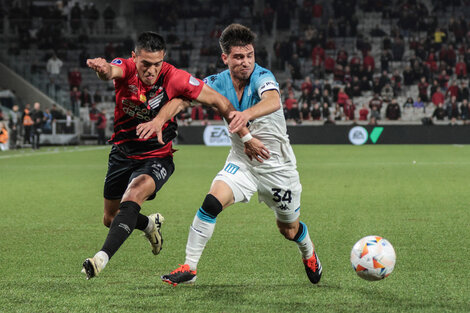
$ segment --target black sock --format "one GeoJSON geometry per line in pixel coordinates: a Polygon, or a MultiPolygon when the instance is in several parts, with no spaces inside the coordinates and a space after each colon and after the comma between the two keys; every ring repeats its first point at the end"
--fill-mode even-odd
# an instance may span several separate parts
{"type": "Polygon", "coordinates": [[[135,202],[131,201],[121,202],[119,213],[115,217],[110,227],[107,237],[103,246],[101,250],[108,254],[110,259],[116,253],[119,248],[129,236],[135,228],[137,222],[138,216],[140,210],[140,206],[135,202]]]}
{"type": "Polygon", "coordinates": [[[137,222],[135,226],[135,230],[136,229],[143,231],[145,230],[148,225],[149,222],[149,218],[146,216],[140,213],[139,213],[137,218],[137,222]]]}

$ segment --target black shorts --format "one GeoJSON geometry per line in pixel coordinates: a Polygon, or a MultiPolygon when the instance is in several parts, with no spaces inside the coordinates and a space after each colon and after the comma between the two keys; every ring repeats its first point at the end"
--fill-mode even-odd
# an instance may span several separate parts
{"type": "Polygon", "coordinates": [[[162,158],[151,158],[140,160],[130,159],[120,152],[116,146],[113,146],[109,155],[108,167],[108,171],[106,175],[104,187],[104,198],[111,200],[121,199],[129,183],[136,177],[142,174],[146,174],[150,176],[154,179],[156,188],[152,194],[147,200],[151,200],[155,198],[156,194],[163,186],[174,171],[174,167],[173,158],[170,156],[162,158]]]}

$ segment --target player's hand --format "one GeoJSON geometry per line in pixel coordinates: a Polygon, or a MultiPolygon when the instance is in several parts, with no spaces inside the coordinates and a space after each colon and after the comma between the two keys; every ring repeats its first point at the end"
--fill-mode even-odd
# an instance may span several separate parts
{"type": "Polygon", "coordinates": [[[245,146],[244,150],[245,154],[249,157],[250,160],[256,159],[258,162],[263,163],[263,159],[266,160],[270,158],[270,153],[269,151],[264,145],[261,141],[253,137],[252,139],[248,141],[244,144],[245,146]]]}
{"type": "Polygon", "coordinates": [[[162,128],[164,124],[156,118],[154,118],[154,119],[148,122],[142,123],[136,126],[136,132],[140,139],[146,139],[150,138],[153,134],[157,135],[158,142],[163,145],[165,144],[162,138],[162,128]]]}
{"type": "Polygon", "coordinates": [[[229,113],[229,117],[231,121],[228,128],[229,128],[230,133],[236,133],[242,129],[246,125],[249,120],[249,116],[245,111],[239,112],[241,111],[232,111],[230,112],[229,113]]]}
{"type": "Polygon", "coordinates": [[[101,58],[96,58],[92,59],[87,59],[87,66],[94,70],[96,72],[101,76],[104,77],[108,77],[111,73],[111,66],[105,59],[101,58]]]}

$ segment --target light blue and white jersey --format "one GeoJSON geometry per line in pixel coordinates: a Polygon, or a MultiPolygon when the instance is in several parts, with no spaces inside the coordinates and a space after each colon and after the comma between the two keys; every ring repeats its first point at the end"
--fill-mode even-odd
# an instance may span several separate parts
{"type": "MultiPolygon", "coordinates": [[[[260,172],[272,171],[276,171],[285,167],[296,168],[296,160],[289,142],[283,110],[281,104],[279,110],[267,115],[257,118],[249,123],[249,129],[252,135],[258,139],[267,147],[271,154],[271,158],[261,163],[255,160],[247,162],[260,172]]],[[[239,101],[231,78],[229,70],[204,78],[204,82],[227,98],[232,103],[236,110],[243,111],[257,104],[261,100],[261,96],[265,91],[272,90],[279,92],[279,85],[272,72],[256,64],[254,70],[250,77],[250,82],[245,88],[240,102],[239,101]]],[[[238,158],[242,158],[248,160],[244,152],[244,145],[237,134],[231,135],[232,143],[231,154],[235,154],[238,158]]]]}

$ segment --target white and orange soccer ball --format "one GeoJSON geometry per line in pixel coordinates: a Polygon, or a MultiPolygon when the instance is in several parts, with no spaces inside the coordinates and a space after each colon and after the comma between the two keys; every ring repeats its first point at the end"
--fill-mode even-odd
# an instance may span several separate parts
{"type": "Polygon", "coordinates": [[[350,258],[352,266],[358,276],[366,280],[374,281],[383,279],[389,276],[392,272],[394,268],[396,260],[396,255],[393,247],[389,241],[379,236],[366,236],[358,241],[353,247],[351,253],[351,258],[350,258]]]}

